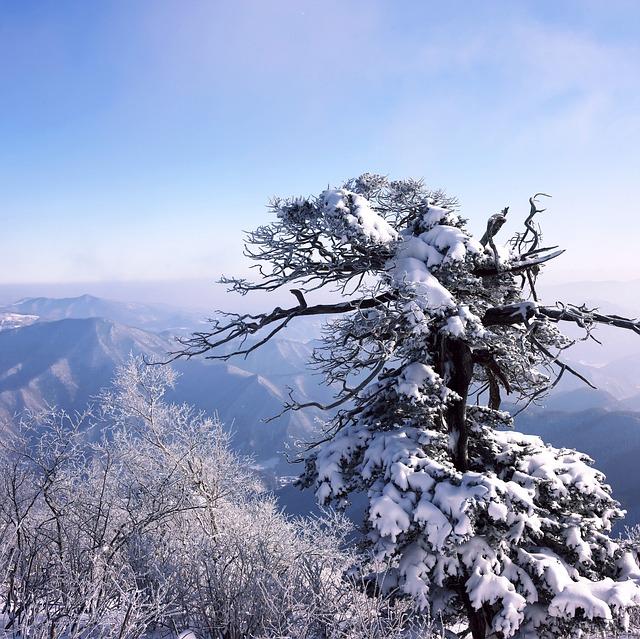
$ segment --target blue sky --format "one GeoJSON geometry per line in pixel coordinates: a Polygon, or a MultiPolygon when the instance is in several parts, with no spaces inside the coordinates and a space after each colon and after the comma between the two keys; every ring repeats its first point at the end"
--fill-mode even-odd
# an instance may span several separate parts
{"type": "Polygon", "coordinates": [[[87,2],[0,0],[0,282],[216,278],[220,273],[241,270],[241,231],[269,220],[264,205],[271,195],[310,194],[364,171],[426,178],[428,183],[458,195],[474,229],[481,230],[488,215],[508,204],[513,212],[511,230],[527,212],[527,197],[538,190],[554,194],[545,221],[546,239],[569,249],[548,274],[554,280],[639,278],[638,242],[640,238],[640,3],[633,1],[473,2],[309,0],[87,2]]]}

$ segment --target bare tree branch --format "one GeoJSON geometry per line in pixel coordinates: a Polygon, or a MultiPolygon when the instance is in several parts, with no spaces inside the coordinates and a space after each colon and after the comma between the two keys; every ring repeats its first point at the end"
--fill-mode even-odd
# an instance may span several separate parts
{"type": "Polygon", "coordinates": [[[640,335],[640,319],[626,318],[618,315],[601,313],[596,309],[589,309],[584,305],[558,304],[554,306],[539,306],[532,302],[526,302],[498,307],[488,308],[483,317],[484,326],[503,325],[509,325],[525,323],[537,315],[541,315],[555,322],[563,321],[572,322],[583,328],[587,329],[594,324],[602,324],[630,330],[640,335]]]}
{"type": "Polygon", "coordinates": [[[207,359],[227,360],[235,356],[242,355],[246,356],[271,339],[276,333],[285,328],[292,319],[296,317],[339,314],[374,308],[386,304],[394,298],[391,294],[385,293],[376,296],[332,304],[320,304],[308,306],[301,292],[295,288],[292,292],[300,303],[298,306],[285,309],[277,307],[270,313],[254,315],[225,314],[230,320],[224,323],[219,320],[213,320],[213,330],[208,332],[197,332],[188,338],[178,338],[178,342],[187,348],[170,353],[170,361],[182,358],[188,359],[207,353],[239,339],[242,345],[248,337],[267,327],[275,325],[265,337],[245,348],[240,347],[230,352],[208,355],[207,359]]]}
{"type": "Polygon", "coordinates": [[[331,410],[357,397],[360,392],[370,383],[374,380],[383,369],[385,362],[381,361],[370,372],[355,388],[349,389],[345,393],[340,395],[335,401],[329,404],[324,404],[314,401],[303,403],[296,402],[293,398],[292,389],[289,389],[289,396],[291,401],[284,404],[283,411],[263,421],[268,423],[280,417],[288,411],[296,411],[308,408],[314,407],[324,411],[331,410]]]}
{"type": "Polygon", "coordinates": [[[494,242],[494,238],[505,223],[509,208],[510,207],[505,207],[500,213],[492,215],[487,222],[487,227],[485,233],[479,243],[484,247],[489,243],[494,255],[495,268],[499,270],[499,258],[498,251],[494,242]]]}
{"type": "Polygon", "coordinates": [[[640,320],[635,318],[627,318],[614,314],[609,314],[601,313],[596,309],[589,309],[584,305],[558,304],[554,307],[544,306],[538,308],[538,312],[543,315],[554,321],[567,321],[572,322],[583,328],[587,327],[591,324],[595,323],[608,325],[631,330],[640,336],[640,320]]]}

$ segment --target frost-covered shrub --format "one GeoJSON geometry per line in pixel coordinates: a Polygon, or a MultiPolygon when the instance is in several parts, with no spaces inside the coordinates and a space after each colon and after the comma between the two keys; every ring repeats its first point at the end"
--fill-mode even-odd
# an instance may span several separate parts
{"type": "Polygon", "coordinates": [[[229,439],[219,423],[184,405],[169,405],[162,399],[172,380],[171,370],[132,360],[120,372],[111,391],[103,395],[99,408],[77,418],[55,411],[25,417],[14,434],[0,444],[0,593],[4,626],[9,637],[107,638],[174,637],[187,629],[202,639],[281,636],[293,639],[391,637],[423,623],[409,604],[396,604],[390,597],[366,595],[346,573],[354,566],[356,555],[345,550],[345,535],[351,530],[342,516],[328,514],[323,520],[287,519],[249,470],[249,462],[230,451],[229,439]]]}
{"type": "MultiPolygon", "coordinates": [[[[117,492],[123,487],[116,477],[124,462],[118,451],[94,455],[89,442],[92,420],[90,414],[74,417],[53,410],[42,414],[25,416],[15,434],[5,431],[0,447],[0,587],[3,626],[9,637],[41,638],[119,637],[130,639],[140,637],[167,609],[166,593],[159,589],[144,589],[127,552],[127,545],[135,530],[132,493],[117,492]]],[[[154,522],[160,509],[150,509],[154,522]]]]}

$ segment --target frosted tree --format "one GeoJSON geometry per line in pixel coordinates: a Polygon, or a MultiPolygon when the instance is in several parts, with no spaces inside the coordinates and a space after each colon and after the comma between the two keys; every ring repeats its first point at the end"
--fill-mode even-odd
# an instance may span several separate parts
{"type": "Polygon", "coordinates": [[[26,414],[0,440],[0,636],[4,639],[170,639],[196,637],[200,639],[287,638],[402,639],[409,625],[417,636],[429,636],[429,625],[410,599],[400,602],[390,595],[368,597],[357,576],[344,580],[344,569],[357,563],[357,553],[345,549],[345,537],[352,531],[347,519],[337,514],[318,519],[288,519],[248,467],[250,461],[233,454],[222,424],[189,406],[170,404],[165,397],[175,378],[170,368],[146,366],[141,358],[131,358],[118,372],[112,388],[102,394],[99,408],[72,416],[53,408],[37,414],[26,414]]]}
{"type": "Polygon", "coordinates": [[[412,598],[424,610],[440,618],[463,637],[576,637],[582,630],[626,625],[629,611],[640,603],[640,570],[631,553],[609,536],[613,522],[624,514],[589,457],[570,449],[558,449],[512,430],[512,416],[500,409],[504,395],[524,406],[542,397],[564,374],[580,375],[562,357],[572,342],[559,332],[559,322],[571,322],[584,328],[587,338],[598,322],[640,332],[640,325],[632,320],[567,303],[542,304],[535,283],[544,266],[563,251],[542,245],[539,202],[544,193],[532,197],[523,230],[503,246],[495,240],[508,215],[508,208],[490,217],[480,242],[471,237],[456,200],[413,180],[394,181],[367,173],[317,197],[273,200],[274,221],[247,235],[246,254],[257,263],[259,280],[222,278],[238,294],[290,287],[297,304],[262,314],[226,314],[185,341],[177,356],[226,359],[251,353],[300,317],[327,315],[324,345],[315,352],[311,364],[336,391],[335,401],[327,406],[297,402],[293,395],[284,410],[300,410],[310,405],[336,410],[321,441],[308,447],[302,485],[314,486],[319,502],[344,504],[355,491],[367,493],[366,536],[381,572],[368,574],[374,586],[412,598]],[[332,302],[309,304],[310,293],[321,288],[335,297],[332,302]]]}

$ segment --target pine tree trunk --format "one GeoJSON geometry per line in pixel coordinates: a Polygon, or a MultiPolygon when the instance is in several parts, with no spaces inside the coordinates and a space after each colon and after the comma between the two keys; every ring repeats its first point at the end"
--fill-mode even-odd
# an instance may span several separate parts
{"type": "Polygon", "coordinates": [[[439,346],[440,360],[438,364],[438,372],[445,381],[448,388],[456,392],[462,398],[453,402],[446,411],[445,415],[450,439],[450,448],[453,462],[457,470],[464,472],[468,469],[468,430],[466,422],[466,404],[473,373],[473,361],[471,349],[463,340],[447,336],[441,336],[439,346]]]}
{"type": "Polygon", "coordinates": [[[486,624],[484,615],[482,610],[478,610],[470,609],[467,614],[469,621],[469,627],[471,631],[472,639],[485,639],[486,635],[486,624]]]}
{"type": "MultiPolygon", "coordinates": [[[[466,421],[466,404],[473,373],[473,358],[471,349],[463,340],[447,336],[440,336],[438,371],[448,388],[456,392],[461,398],[450,405],[445,414],[450,440],[450,449],[454,465],[458,471],[463,472],[467,471],[469,466],[468,455],[468,427],[466,421]]],[[[475,610],[472,606],[463,583],[461,592],[468,618],[472,639],[485,639],[486,633],[486,622],[483,609],[475,610]]]]}

